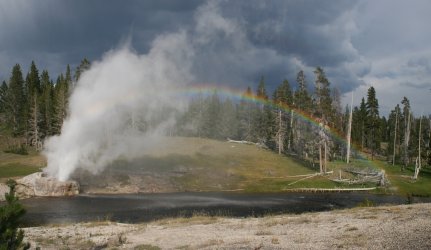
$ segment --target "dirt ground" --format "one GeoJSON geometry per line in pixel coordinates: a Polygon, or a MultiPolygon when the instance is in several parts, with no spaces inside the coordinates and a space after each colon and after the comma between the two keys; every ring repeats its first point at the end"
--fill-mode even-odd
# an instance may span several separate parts
{"type": "Polygon", "coordinates": [[[416,204],[408,205],[357,208],[345,210],[295,215],[291,214],[258,218],[228,218],[197,216],[190,218],[167,219],[149,223],[137,224],[124,224],[105,221],[64,225],[52,225],[40,227],[25,228],[26,241],[30,241],[33,249],[39,247],[43,249],[334,249],[338,248],[357,249],[431,249],[431,204],[416,204]]]}

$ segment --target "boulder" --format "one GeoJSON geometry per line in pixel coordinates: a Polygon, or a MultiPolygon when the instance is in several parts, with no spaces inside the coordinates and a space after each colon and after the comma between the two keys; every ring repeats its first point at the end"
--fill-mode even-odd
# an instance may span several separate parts
{"type": "MultiPolygon", "coordinates": [[[[18,197],[22,198],[26,198],[38,196],[50,196],[54,197],[63,196],[73,196],[79,194],[79,184],[75,181],[59,181],[55,178],[46,176],[43,172],[37,172],[16,180],[17,184],[16,189],[16,193],[18,197]]],[[[4,192],[8,192],[9,188],[0,186],[0,200],[4,200],[4,192]]]]}

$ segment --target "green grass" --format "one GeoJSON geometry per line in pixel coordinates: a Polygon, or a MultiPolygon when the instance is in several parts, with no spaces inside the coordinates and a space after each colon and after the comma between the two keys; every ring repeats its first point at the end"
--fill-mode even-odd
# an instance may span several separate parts
{"type": "Polygon", "coordinates": [[[148,244],[144,244],[136,246],[132,249],[137,250],[158,250],[162,249],[160,247],[148,244]]]}
{"type": "MultiPolygon", "coordinates": [[[[130,176],[130,179],[141,176],[148,176],[150,180],[146,179],[141,182],[149,181],[156,182],[160,185],[167,184],[173,186],[173,191],[214,191],[243,190],[252,192],[275,191],[282,191],[286,186],[275,181],[273,186],[267,186],[268,180],[279,178],[283,176],[300,175],[314,173],[313,169],[307,168],[303,162],[292,158],[276,154],[268,150],[260,148],[254,145],[246,145],[206,139],[173,137],[156,145],[149,150],[145,150],[142,156],[133,160],[119,159],[103,173],[104,177],[96,180],[91,177],[85,178],[82,183],[90,185],[103,186],[107,179],[114,181],[119,181],[114,176],[130,176]],[[100,179],[100,183],[95,183],[100,179]]],[[[123,178],[123,183],[128,183],[127,178],[123,178]]]]}
{"type": "Polygon", "coordinates": [[[430,167],[422,168],[416,181],[411,178],[414,173],[414,166],[410,166],[402,172],[400,165],[391,166],[393,165],[380,161],[373,162],[380,168],[385,170],[387,174],[393,188],[392,192],[401,194],[402,195],[425,196],[431,196],[431,171],[430,167]]]}
{"type": "Polygon", "coordinates": [[[6,165],[1,165],[0,168],[0,178],[6,178],[22,176],[28,175],[37,172],[41,170],[37,167],[18,164],[8,164],[6,165]]]}
{"type": "Polygon", "coordinates": [[[40,171],[41,168],[46,165],[45,160],[42,156],[35,152],[31,151],[28,155],[23,155],[8,153],[0,152],[0,181],[3,182],[8,178],[24,176],[32,173],[40,171]]]}
{"type": "MultiPolygon", "coordinates": [[[[257,192],[282,192],[288,189],[307,188],[349,188],[372,187],[376,184],[360,184],[352,185],[336,183],[330,179],[337,179],[340,171],[348,165],[342,161],[336,161],[328,162],[328,170],[334,173],[323,176],[316,176],[293,183],[303,178],[296,175],[308,175],[318,172],[318,163],[313,168],[309,162],[305,162],[289,156],[279,155],[269,150],[263,149],[253,145],[248,145],[198,138],[190,138],[174,137],[153,146],[150,150],[146,150],[140,158],[130,161],[124,159],[116,162],[105,172],[123,177],[122,183],[128,183],[127,175],[131,179],[141,175],[146,175],[150,178],[142,181],[142,184],[149,180],[154,181],[153,185],[171,185],[173,191],[228,191],[257,192]]],[[[393,186],[388,189],[381,188],[374,192],[380,193],[397,192],[425,195],[431,192],[428,188],[427,179],[421,180],[427,171],[421,173],[419,181],[413,184],[403,179],[398,181],[397,177],[389,176],[391,182],[393,186]]],[[[382,161],[372,161],[357,159],[352,159],[351,166],[362,168],[386,169],[382,161]]],[[[353,175],[342,171],[342,178],[349,178],[353,175]]],[[[96,180],[92,177],[88,179],[89,184],[93,184],[96,180]]],[[[104,181],[103,186],[108,178],[98,178],[98,180],[104,181]]],[[[114,177],[109,179],[115,181],[114,177]]]]}
{"type": "MultiPolygon", "coordinates": [[[[343,188],[370,187],[374,184],[349,185],[336,183],[329,179],[338,178],[340,170],[348,165],[342,161],[336,161],[328,162],[328,171],[333,171],[333,174],[305,179],[293,184],[292,183],[304,178],[296,175],[306,175],[318,172],[318,164],[313,168],[310,163],[288,156],[277,154],[269,150],[263,149],[253,145],[248,145],[198,138],[173,137],[165,140],[144,151],[140,158],[133,160],[120,159],[107,169],[107,173],[113,174],[111,181],[115,181],[123,185],[128,185],[133,177],[141,175],[148,175],[154,179],[161,179],[161,183],[167,183],[172,185],[176,191],[222,191],[235,190],[247,192],[279,192],[287,189],[306,188],[343,188]]],[[[399,166],[393,166],[377,159],[373,161],[357,159],[353,159],[350,165],[361,168],[367,168],[384,169],[391,183],[391,187],[378,189],[376,193],[396,193],[404,195],[431,196],[431,169],[424,167],[420,173],[418,181],[414,181],[406,176],[413,176],[414,167],[409,167],[402,173],[399,166]]],[[[7,178],[23,176],[36,172],[46,165],[46,160],[37,152],[29,151],[29,155],[22,155],[0,152],[0,181],[4,182],[7,178]]],[[[104,181],[106,185],[106,178],[95,178],[91,175],[87,181],[91,182],[104,181]]],[[[348,178],[353,176],[342,171],[343,178],[348,178]]]]}
{"type": "MultiPolygon", "coordinates": [[[[138,172],[139,169],[157,172],[166,176],[172,173],[181,173],[171,177],[169,182],[174,183],[178,186],[179,191],[203,191],[242,190],[253,192],[282,191],[286,186],[287,183],[276,179],[283,176],[300,175],[314,173],[314,170],[307,168],[304,163],[289,157],[278,155],[268,150],[252,145],[245,145],[205,139],[193,138],[171,138],[168,143],[158,151],[148,152],[146,156],[141,157],[134,162],[129,162],[126,166],[121,168],[122,171],[133,171],[138,172]]],[[[116,164],[124,166],[124,162],[116,164]]]]}

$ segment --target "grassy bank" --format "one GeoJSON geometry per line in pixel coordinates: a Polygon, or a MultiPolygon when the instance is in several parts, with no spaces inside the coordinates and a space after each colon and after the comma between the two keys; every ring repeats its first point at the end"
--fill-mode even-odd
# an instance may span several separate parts
{"type": "Polygon", "coordinates": [[[30,151],[28,155],[22,155],[10,153],[6,153],[0,150],[0,181],[3,181],[8,178],[24,176],[32,173],[40,171],[41,168],[46,165],[46,161],[38,152],[30,151]]]}
{"type": "Polygon", "coordinates": [[[403,171],[401,171],[401,166],[399,165],[392,166],[391,164],[384,162],[378,161],[373,162],[380,168],[385,170],[391,183],[393,191],[402,195],[425,196],[431,196],[431,170],[429,167],[421,169],[419,176],[417,180],[413,180],[412,177],[414,174],[414,166],[409,166],[403,171]]]}
{"type": "MultiPolygon", "coordinates": [[[[110,191],[115,192],[129,192],[139,190],[145,192],[206,191],[276,192],[292,189],[305,188],[349,188],[372,187],[374,184],[361,184],[351,185],[337,183],[331,180],[339,177],[340,169],[343,178],[349,178],[353,176],[341,170],[346,166],[346,162],[338,161],[328,162],[328,169],[332,174],[321,176],[310,176],[318,172],[318,164],[311,164],[290,156],[280,155],[254,145],[249,145],[198,138],[189,138],[173,137],[161,142],[144,151],[141,157],[131,160],[121,159],[111,165],[102,173],[100,178],[95,178],[84,171],[77,175],[83,187],[98,192],[110,191]]],[[[373,161],[353,159],[351,165],[361,168],[367,168],[384,169],[392,186],[375,191],[381,193],[398,193],[404,195],[431,196],[431,171],[428,167],[422,170],[417,181],[413,181],[410,177],[414,175],[412,166],[401,173],[401,166],[393,166],[378,160],[373,161]]],[[[0,152],[0,180],[5,182],[6,178],[23,176],[40,170],[47,162],[38,152],[30,151],[28,155],[22,155],[0,152]]]]}

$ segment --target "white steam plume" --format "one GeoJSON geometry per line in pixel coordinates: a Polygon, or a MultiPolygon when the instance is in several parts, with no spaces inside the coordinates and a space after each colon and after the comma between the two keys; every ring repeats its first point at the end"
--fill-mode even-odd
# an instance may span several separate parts
{"type": "Polygon", "coordinates": [[[96,174],[117,159],[132,159],[141,155],[155,143],[160,142],[166,129],[174,125],[173,111],[182,111],[188,103],[174,94],[175,90],[197,80],[216,79],[234,64],[236,69],[246,61],[255,61],[262,56],[261,50],[252,46],[238,22],[224,17],[220,14],[219,1],[210,1],[198,8],[195,14],[195,25],[186,31],[182,30],[178,32],[162,35],[155,39],[148,54],[139,55],[126,47],[106,53],[101,60],[92,64],[91,68],[82,75],[73,92],[69,104],[69,114],[64,123],[60,135],[49,138],[46,142],[44,152],[48,162],[45,172],[61,180],[67,180],[76,169],[83,168],[96,174]]]}
{"type": "Polygon", "coordinates": [[[83,168],[96,173],[118,158],[131,158],[140,154],[163,134],[165,128],[172,126],[175,121],[167,115],[163,116],[159,113],[168,110],[181,110],[185,105],[185,101],[172,94],[173,89],[192,81],[193,77],[190,73],[190,62],[193,54],[188,44],[186,32],[179,32],[159,37],[155,40],[149,53],[145,55],[138,55],[126,47],[106,53],[101,61],[93,63],[90,69],[83,74],[76,86],[70,99],[69,114],[62,127],[61,135],[52,137],[46,141],[44,153],[48,161],[48,165],[45,171],[50,175],[56,177],[60,180],[67,180],[72,173],[78,168],[83,168]],[[150,124],[135,126],[136,121],[152,121],[150,124]],[[154,119],[161,116],[164,118],[154,119]]]}

